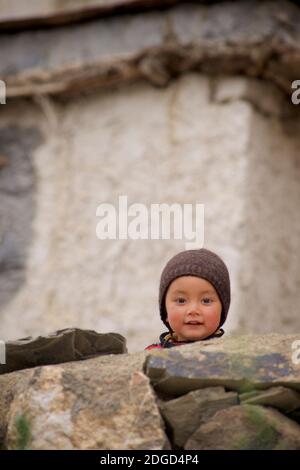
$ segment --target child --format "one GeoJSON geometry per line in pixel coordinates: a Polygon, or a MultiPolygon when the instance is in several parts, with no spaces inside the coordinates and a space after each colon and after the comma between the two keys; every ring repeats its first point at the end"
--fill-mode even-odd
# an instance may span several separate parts
{"type": "Polygon", "coordinates": [[[203,248],[183,251],[179,253],[169,260],[161,275],[159,293],[159,301],[160,315],[163,322],[170,331],[160,334],[160,341],[145,348],[147,350],[155,348],[169,348],[215,337],[221,337],[225,332],[220,328],[225,322],[230,304],[230,281],[227,267],[219,256],[209,250],[203,248]]]}

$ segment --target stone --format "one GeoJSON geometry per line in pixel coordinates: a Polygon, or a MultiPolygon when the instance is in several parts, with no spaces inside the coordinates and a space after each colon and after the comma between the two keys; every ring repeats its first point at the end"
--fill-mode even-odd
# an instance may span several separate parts
{"type": "MultiPolygon", "coordinates": [[[[0,449],[100,449],[110,450],[231,449],[300,449],[299,409],[297,405],[298,392],[286,386],[272,386],[267,390],[248,387],[248,391],[240,393],[241,403],[237,394],[224,385],[214,386],[216,378],[215,374],[226,361],[216,365],[214,370],[208,362],[207,369],[212,374],[210,383],[207,374],[201,388],[192,390],[175,398],[160,391],[156,394],[147,375],[147,362],[151,356],[147,350],[136,354],[108,354],[84,360],[77,360],[54,365],[41,366],[0,375],[0,449]],[[245,400],[264,398],[265,406],[245,403],[245,400]],[[270,403],[284,410],[286,415],[271,407],[270,403]]],[[[219,339],[203,343],[201,348],[211,352],[222,349],[224,354],[236,354],[239,350],[248,357],[248,368],[256,352],[258,359],[269,347],[271,356],[276,345],[279,353],[284,357],[284,347],[275,342],[276,334],[260,343],[261,337],[255,342],[237,342],[237,338],[230,338],[222,344],[219,339]]],[[[188,358],[193,370],[195,357],[199,358],[201,349],[194,344],[173,349],[183,357],[188,358]]],[[[270,370],[271,376],[275,383],[275,370],[270,370]]],[[[229,382],[234,383],[234,367],[229,382]]],[[[277,371],[279,382],[282,378],[279,367],[277,371]]],[[[198,377],[188,385],[196,386],[198,377]]],[[[200,362],[197,370],[204,371],[200,362]]],[[[177,363],[177,375],[181,370],[177,363]]],[[[169,358],[171,351],[165,350],[169,358]]],[[[169,374],[171,368],[166,364],[169,374]]],[[[156,351],[157,358],[162,356],[156,351]]],[[[245,365],[242,357],[241,366],[245,365]]]]}
{"type": "Polygon", "coordinates": [[[145,365],[145,370],[150,379],[156,391],[173,397],[177,397],[195,389],[210,386],[224,386],[230,390],[235,390],[240,393],[252,391],[256,389],[263,390],[279,384],[300,391],[300,368],[292,362],[291,357],[292,351],[291,346],[297,335],[275,335],[256,336],[249,335],[241,336],[235,335],[182,346],[167,350],[151,350],[145,365]]]}
{"type": "Polygon", "coordinates": [[[284,450],[300,450],[300,426],[276,410],[254,405],[241,405],[231,407],[220,411],[215,414],[211,420],[200,426],[188,440],[185,446],[185,450],[284,450]]]}
{"type": "Polygon", "coordinates": [[[16,341],[10,341],[6,342],[6,364],[0,364],[0,374],[5,374],[9,372],[41,365],[54,364],[91,358],[99,355],[108,354],[121,354],[127,352],[126,343],[126,339],[121,335],[117,333],[98,333],[94,331],[75,328],[69,328],[57,331],[45,336],[23,338],[16,341]]]}
{"type": "Polygon", "coordinates": [[[168,448],[168,441],[164,431],[164,427],[149,380],[142,372],[144,352],[130,357],[126,355],[116,356],[108,356],[61,365],[39,367],[34,370],[28,387],[13,398],[7,417],[7,431],[4,446],[9,449],[82,449],[131,450],[140,449],[155,450],[168,448]]]}
{"type": "Polygon", "coordinates": [[[182,448],[186,441],[201,424],[205,422],[219,410],[230,406],[238,404],[238,397],[236,393],[232,392],[226,392],[224,387],[206,387],[208,388],[192,391],[178,398],[164,402],[159,400],[159,407],[168,427],[171,431],[173,444],[182,448]]]}
{"type": "Polygon", "coordinates": [[[8,414],[12,401],[21,393],[28,388],[31,379],[35,369],[25,369],[9,374],[0,375],[0,450],[3,446],[7,430],[8,418],[8,414]]]}
{"type": "Polygon", "coordinates": [[[272,387],[266,390],[260,391],[247,392],[239,395],[240,402],[244,404],[261,405],[266,406],[270,406],[279,410],[285,413],[289,413],[296,410],[298,408],[300,408],[300,394],[294,390],[285,387],[280,386],[276,387],[272,387]]]}

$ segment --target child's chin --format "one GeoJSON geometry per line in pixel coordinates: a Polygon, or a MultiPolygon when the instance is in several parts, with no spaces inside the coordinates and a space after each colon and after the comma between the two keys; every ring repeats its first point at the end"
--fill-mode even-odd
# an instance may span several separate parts
{"type": "Polygon", "coordinates": [[[212,333],[208,331],[203,331],[199,332],[195,331],[196,332],[190,332],[186,335],[188,340],[195,341],[199,341],[204,339],[210,336],[212,333]]]}
{"type": "Polygon", "coordinates": [[[186,335],[185,340],[194,341],[196,341],[204,339],[208,336],[210,335],[203,334],[195,333],[196,334],[192,334],[186,335]]]}

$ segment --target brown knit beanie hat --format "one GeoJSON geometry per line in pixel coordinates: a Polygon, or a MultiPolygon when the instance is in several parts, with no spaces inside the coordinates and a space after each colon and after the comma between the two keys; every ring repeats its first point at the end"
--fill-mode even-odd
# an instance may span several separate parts
{"type": "Polygon", "coordinates": [[[165,306],[165,300],[167,291],[172,281],[181,276],[192,275],[205,279],[213,285],[219,296],[222,306],[221,318],[219,328],[223,325],[226,319],[231,300],[229,272],[225,264],[218,255],[207,249],[202,248],[198,249],[187,250],[179,253],[169,260],[164,269],[161,275],[159,293],[159,305],[161,318],[164,324],[171,330],[170,326],[167,321],[167,314],[165,306]]]}

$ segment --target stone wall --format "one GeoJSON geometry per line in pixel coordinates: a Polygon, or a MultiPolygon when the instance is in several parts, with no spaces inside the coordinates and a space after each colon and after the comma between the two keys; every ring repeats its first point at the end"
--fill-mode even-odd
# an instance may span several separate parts
{"type": "Polygon", "coordinates": [[[68,327],[90,328],[99,331],[118,331],[128,338],[129,351],[138,351],[157,339],[163,326],[159,318],[157,298],[160,273],[166,261],[177,252],[184,249],[184,240],[97,240],[96,235],[96,207],[104,201],[118,206],[118,195],[127,194],[129,203],[205,203],[205,246],[219,253],[229,266],[232,282],[232,303],[226,327],[227,331],[265,333],[273,331],[289,333],[299,329],[298,305],[300,300],[300,220],[297,216],[300,196],[299,131],[299,108],[290,102],[291,81],[300,78],[299,8],[290,2],[250,2],[213,2],[171,6],[160,11],[151,9],[154,3],[167,6],[162,2],[136,2],[110,2],[111,12],[103,11],[103,2],[88,2],[93,19],[72,24],[75,18],[68,8],[55,13],[51,1],[43,12],[39,2],[30,2],[32,9],[14,16],[13,9],[0,19],[1,77],[7,83],[7,105],[0,105],[0,281],[1,339],[14,339],[68,327]],[[131,11],[128,3],[139,3],[137,10],[131,11]],[[124,10],[114,10],[123,3],[124,10]],[[47,16],[52,25],[46,28],[47,16]]]}
{"type": "Polygon", "coordinates": [[[299,352],[294,347],[299,335],[274,335],[259,336],[234,336],[195,343],[167,350],[151,350],[133,354],[111,354],[83,361],[37,367],[0,375],[0,440],[3,449],[88,449],[125,450],[192,449],[196,450],[213,449],[269,449],[300,449],[300,375],[299,352]]]}

